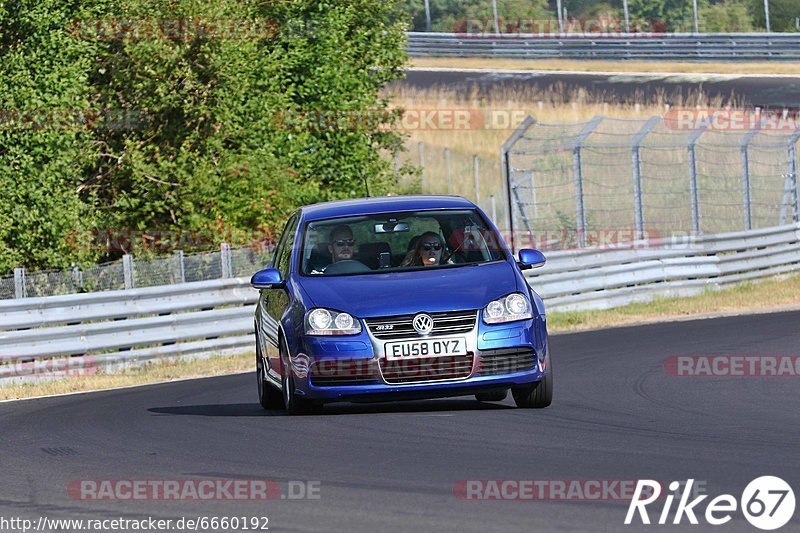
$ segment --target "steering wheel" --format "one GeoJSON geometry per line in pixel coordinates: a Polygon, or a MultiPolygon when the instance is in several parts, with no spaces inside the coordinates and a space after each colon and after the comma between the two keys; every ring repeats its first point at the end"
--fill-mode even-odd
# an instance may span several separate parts
{"type": "Polygon", "coordinates": [[[341,260],[327,266],[324,270],[324,274],[348,274],[355,273],[370,272],[371,270],[368,266],[361,262],[356,260],[341,260]]]}

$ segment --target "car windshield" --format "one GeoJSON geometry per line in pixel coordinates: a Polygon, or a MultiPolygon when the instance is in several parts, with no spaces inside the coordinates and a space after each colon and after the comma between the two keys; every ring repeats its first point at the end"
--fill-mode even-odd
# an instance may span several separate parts
{"type": "Polygon", "coordinates": [[[506,258],[498,237],[476,210],[439,210],[381,214],[314,221],[306,224],[302,241],[301,272],[306,275],[323,275],[363,274],[436,268],[447,268],[491,262],[506,258]]]}

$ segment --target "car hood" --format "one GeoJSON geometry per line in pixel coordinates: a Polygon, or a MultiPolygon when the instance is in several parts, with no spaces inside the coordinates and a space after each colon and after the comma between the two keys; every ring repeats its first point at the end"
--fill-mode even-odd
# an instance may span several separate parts
{"type": "Polygon", "coordinates": [[[506,261],[468,266],[378,274],[299,278],[300,284],[315,307],[325,307],[347,312],[357,317],[366,318],[371,317],[482,308],[492,300],[517,290],[516,274],[513,267],[506,261]]]}

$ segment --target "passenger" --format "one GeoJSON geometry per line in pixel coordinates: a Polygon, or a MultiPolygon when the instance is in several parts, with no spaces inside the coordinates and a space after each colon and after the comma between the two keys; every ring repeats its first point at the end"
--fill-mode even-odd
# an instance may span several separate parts
{"type": "Polygon", "coordinates": [[[331,230],[330,237],[330,243],[327,248],[331,254],[333,263],[340,261],[353,259],[355,243],[353,233],[350,227],[346,225],[338,225],[331,230]]]}
{"type": "Polygon", "coordinates": [[[407,253],[400,266],[435,266],[443,263],[442,259],[443,257],[444,247],[441,238],[437,233],[431,232],[426,232],[417,238],[415,246],[407,253]]]}

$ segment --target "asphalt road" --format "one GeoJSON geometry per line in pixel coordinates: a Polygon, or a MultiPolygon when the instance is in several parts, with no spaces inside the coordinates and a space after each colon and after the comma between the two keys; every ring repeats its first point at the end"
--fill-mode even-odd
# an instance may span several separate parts
{"type": "MultiPolygon", "coordinates": [[[[327,406],[323,416],[292,417],[259,409],[253,374],[181,382],[122,390],[0,404],[0,518],[45,516],[80,519],[219,516],[268,517],[270,530],[358,531],[556,531],[687,530],[698,531],[698,527],[623,527],[627,501],[476,501],[456,498],[453,487],[461,480],[631,480],[651,478],[667,482],[692,478],[702,481],[708,494],[730,493],[738,498],[749,481],[763,475],[779,475],[800,492],[800,398],[797,377],[735,378],[675,377],[663,370],[669,355],[709,354],[800,355],[800,311],[779,314],[692,321],[554,336],[551,341],[556,380],[554,406],[545,410],[517,410],[509,399],[500,404],[483,404],[468,398],[385,404],[327,406]],[[66,492],[71,480],[182,480],[191,478],[275,480],[285,498],[291,481],[318,482],[319,499],[252,501],[104,501],[76,499],[66,492]]],[[[731,523],[713,529],[720,531],[755,531],[738,512],[731,523]]],[[[800,527],[800,510],[784,531],[800,527]]],[[[661,506],[650,514],[656,520],[661,506]]]]}
{"type": "Polygon", "coordinates": [[[657,97],[672,105],[682,105],[686,98],[701,91],[713,99],[722,98],[722,105],[731,104],[756,106],[766,108],[800,108],[800,77],[785,76],[674,74],[595,73],[531,71],[480,71],[414,68],[408,71],[405,79],[394,83],[404,86],[425,89],[439,86],[469,94],[472,88],[477,88],[479,97],[493,90],[503,89],[509,93],[523,91],[562,91],[566,94],[583,89],[596,100],[617,103],[632,103],[652,100],[657,97]]]}

